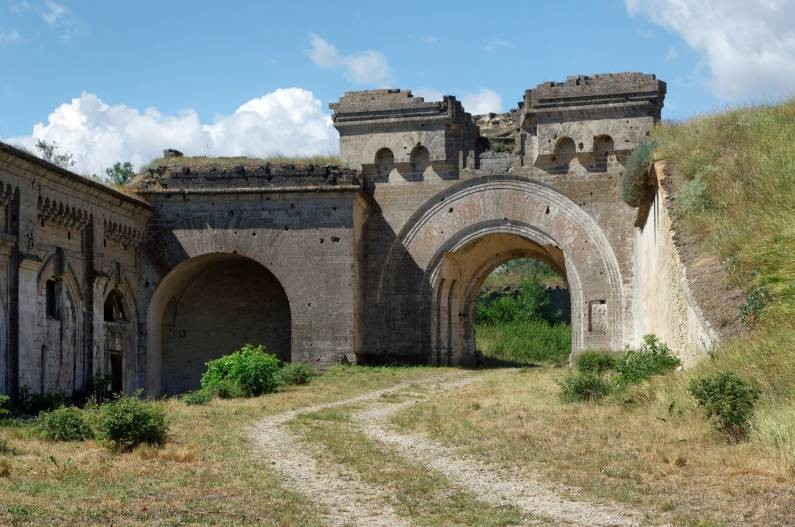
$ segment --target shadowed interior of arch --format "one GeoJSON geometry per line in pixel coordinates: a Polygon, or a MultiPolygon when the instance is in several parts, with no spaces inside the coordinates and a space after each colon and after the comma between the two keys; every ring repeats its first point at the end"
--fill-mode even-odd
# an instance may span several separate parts
{"type": "Polygon", "coordinates": [[[544,362],[562,363],[568,360],[571,349],[571,330],[569,325],[571,310],[563,251],[555,246],[545,246],[514,233],[497,232],[480,236],[444,254],[434,279],[433,343],[433,363],[440,364],[508,363],[516,365],[544,362]],[[520,305],[531,301],[534,294],[539,306],[520,305]],[[476,334],[479,329],[485,338],[476,342],[476,334]],[[558,292],[547,291],[547,286],[558,286],[558,292]],[[499,285],[500,276],[512,282],[499,285]],[[506,308],[502,316],[495,314],[502,308],[506,308]]]}
{"type": "Polygon", "coordinates": [[[247,344],[264,345],[267,351],[286,361],[290,361],[291,322],[290,307],[285,291],[274,275],[258,262],[233,254],[221,255],[217,254],[193,264],[185,262],[173,269],[159,287],[162,306],[160,314],[162,375],[161,393],[174,394],[197,388],[206,363],[211,360],[232,352],[247,344]]]}

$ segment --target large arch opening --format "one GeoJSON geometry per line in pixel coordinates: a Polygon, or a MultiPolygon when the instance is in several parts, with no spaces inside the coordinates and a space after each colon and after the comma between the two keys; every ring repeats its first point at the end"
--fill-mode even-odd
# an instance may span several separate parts
{"type": "Polygon", "coordinates": [[[567,267],[563,251],[555,243],[544,243],[544,239],[532,237],[531,232],[506,226],[486,229],[464,238],[442,255],[432,276],[435,300],[432,313],[433,333],[433,362],[438,364],[510,363],[517,365],[545,362],[562,363],[568,361],[572,348],[572,331],[568,321],[580,314],[572,314],[572,302],[568,292],[570,279],[577,295],[579,280],[573,269],[567,267]],[[501,307],[512,309],[530,309],[529,303],[542,301],[516,297],[548,294],[539,272],[547,272],[558,279],[552,282],[564,288],[566,313],[554,313],[545,306],[537,305],[537,313],[499,313],[501,307]],[[518,283],[505,285],[517,287],[518,291],[497,291],[500,301],[483,294],[484,286],[492,275],[509,272],[511,262],[519,263],[518,283]],[[555,350],[544,349],[553,343],[543,341],[551,339],[556,335],[555,350]],[[478,329],[485,339],[477,341],[478,329]],[[498,302],[503,306],[495,306],[491,302],[498,302]],[[556,329],[555,324],[564,324],[556,329]]]}
{"type": "Polygon", "coordinates": [[[386,264],[381,272],[377,300],[385,309],[373,314],[380,331],[373,335],[390,335],[389,339],[368,338],[367,346],[380,352],[407,361],[420,354],[430,362],[438,364],[463,364],[475,362],[477,358],[472,313],[483,280],[499,265],[516,258],[534,258],[546,263],[564,277],[570,294],[571,314],[571,360],[584,349],[620,349],[624,343],[623,334],[630,334],[632,317],[627,317],[627,304],[619,265],[610,243],[591,215],[557,190],[538,182],[514,176],[471,179],[449,188],[418,209],[390,247],[386,264]]]}
{"type": "Polygon", "coordinates": [[[477,293],[474,308],[474,329],[475,347],[478,361],[488,365],[509,366],[523,366],[546,363],[558,365],[567,363],[571,352],[571,301],[565,277],[544,261],[526,257],[516,257],[495,267],[486,277],[477,293]]]}
{"type": "Polygon", "coordinates": [[[150,369],[149,390],[156,393],[173,394],[197,388],[207,362],[236,350],[245,344],[261,345],[282,360],[289,361],[291,354],[291,317],[289,301],[283,287],[269,270],[254,260],[234,254],[211,254],[193,258],[177,265],[161,282],[150,304],[148,319],[149,325],[149,357],[154,363],[150,369]]]}

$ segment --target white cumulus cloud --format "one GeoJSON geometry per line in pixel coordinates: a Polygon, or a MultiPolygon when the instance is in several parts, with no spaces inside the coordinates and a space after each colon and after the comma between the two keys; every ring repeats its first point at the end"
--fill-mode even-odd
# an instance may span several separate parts
{"type": "Polygon", "coordinates": [[[502,111],[502,100],[500,96],[492,90],[487,88],[484,88],[477,92],[462,94],[461,99],[462,105],[466,111],[474,115],[478,115],[490,113],[498,113],[502,111]]]}
{"type": "Polygon", "coordinates": [[[242,104],[233,114],[217,117],[213,123],[202,123],[194,110],[184,110],[175,115],[166,115],[152,107],[142,111],[125,105],[109,105],[93,94],[84,92],[81,96],[59,106],[49,115],[47,123],[35,123],[31,135],[3,139],[8,143],[21,145],[33,151],[37,140],[55,141],[62,151],[72,152],[77,162],[74,168],[78,172],[99,174],[118,161],[131,161],[137,168],[160,155],[165,148],[175,148],[189,155],[228,156],[259,156],[281,155],[302,156],[336,153],[338,149],[338,135],[331,122],[330,116],[323,111],[321,102],[308,89],[286,88],[276,90],[242,104]]]}
{"type": "Polygon", "coordinates": [[[691,48],[704,53],[709,70],[713,89],[718,96],[727,100],[742,100],[750,98],[773,98],[791,95],[795,90],[795,0],[625,0],[630,15],[641,15],[655,23],[680,34],[691,48]]]}
{"type": "Polygon", "coordinates": [[[335,46],[316,34],[309,34],[311,48],[305,51],[307,55],[317,66],[328,69],[342,69],[347,80],[360,84],[371,84],[379,86],[389,86],[392,76],[386,57],[382,53],[372,50],[349,54],[341,54],[335,46]]]}

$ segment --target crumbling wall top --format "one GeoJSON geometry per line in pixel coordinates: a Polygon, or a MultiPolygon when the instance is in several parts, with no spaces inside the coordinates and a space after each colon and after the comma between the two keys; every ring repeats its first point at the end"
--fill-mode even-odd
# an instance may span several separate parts
{"type": "Polygon", "coordinates": [[[526,91],[521,110],[523,115],[523,124],[527,126],[526,116],[532,121],[549,118],[569,120],[581,118],[613,118],[645,115],[660,120],[666,89],[665,82],[658,80],[655,75],[632,72],[601,74],[589,76],[569,76],[565,82],[545,82],[532,89],[526,91]]]}
{"type": "Polygon", "coordinates": [[[440,119],[455,122],[464,122],[471,118],[469,113],[465,112],[460,102],[453,96],[443,96],[442,101],[426,101],[421,97],[415,97],[410,90],[392,89],[370,90],[346,92],[336,103],[332,103],[328,106],[334,111],[332,118],[336,126],[358,123],[372,123],[376,121],[402,119],[440,119]]]}
{"type": "Polygon", "coordinates": [[[278,191],[288,189],[315,190],[357,190],[361,186],[355,170],[328,165],[252,163],[242,163],[234,166],[192,165],[162,165],[151,168],[136,177],[131,185],[139,194],[181,192],[218,193],[254,191],[278,191]]]}

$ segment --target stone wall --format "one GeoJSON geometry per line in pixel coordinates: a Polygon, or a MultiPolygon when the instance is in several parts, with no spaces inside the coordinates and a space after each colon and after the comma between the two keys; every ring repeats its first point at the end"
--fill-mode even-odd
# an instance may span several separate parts
{"type": "Polygon", "coordinates": [[[633,342],[635,325],[633,308],[634,210],[620,200],[619,182],[626,154],[649,135],[660,114],[666,85],[651,75],[629,73],[572,77],[562,83],[546,83],[526,92],[523,105],[507,114],[471,118],[452,97],[435,103],[418,101],[403,89],[348,93],[335,105],[334,124],[340,130],[343,160],[364,171],[365,189],[374,203],[364,227],[364,335],[361,359],[372,361],[426,362],[429,357],[440,357],[439,347],[456,349],[449,359],[465,361],[474,349],[470,327],[471,290],[488,270],[451,253],[459,241],[514,233],[487,258],[487,241],[481,250],[465,252],[485,266],[500,264],[509,255],[533,254],[555,260],[572,291],[573,354],[589,347],[619,348],[633,342]],[[419,177],[406,177],[407,160],[378,175],[378,151],[410,152],[430,131],[434,133],[426,139],[447,148],[433,149],[437,164],[456,168],[441,176],[432,170],[419,177]],[[479,124],[502,141],[513,136],[513,152],[481,151],[479,124]],[[478,136],[460,141],[449,130],[474,130],[478,136]],[[534,250],[518,239],[533,241],[534,250]]]}
{"type": "Polygon", "coordinates": [[[0,294],[3,313],[0,329],[0,392],[15,395],[22,386],[34,393],[61,392],[70,395],[83,389],[86,383],[95,378],[116,376],[119,388],[130,392],[141,385],[146,368],[138,349],[139,307],[134,300],[138,285],[139,245],[152,210],[147,203],[70,172],[0,142],[0,223],[0,294]],[[105,307],[112,294],[116,300],[115,318],[105,307]]]}
{"type": "MultiPolygon", "coordinates": [[[[673,237],[669,198],[663,184],[657,183],[654,199],[642,227],[636,229],[634,266],[635,286],[635,343],[639,343],[645,334],[653,333],[668,345],[682,360],[685,365],[689,365],[704,357],[716,341],[717,336],[703,315],[689,288],[687,274],[673,237]]],[[[663,163],[656,163],[653,172],[654,179],[660,182],[665,176],[663,163]]]]}
{"type": "Polygon", "coordinates": [[[317,368],[341,361],[355,361],[360,319],[360,225],[367,205],[354,171],[311,167],[256,165],[216,169],[212,167],[161,167],[139,177],[135,184],[138,192],[154,205],[157,215],[150,224],[145,242],[144,285],[138,297],[147,314],[148,390],[154,393],[179,391],[198,382],[203,364],[247,342],[264,345],[285,360],[306,362],[317,368]],[[170,316],[178,302],[176,318],[170,316]]]}

